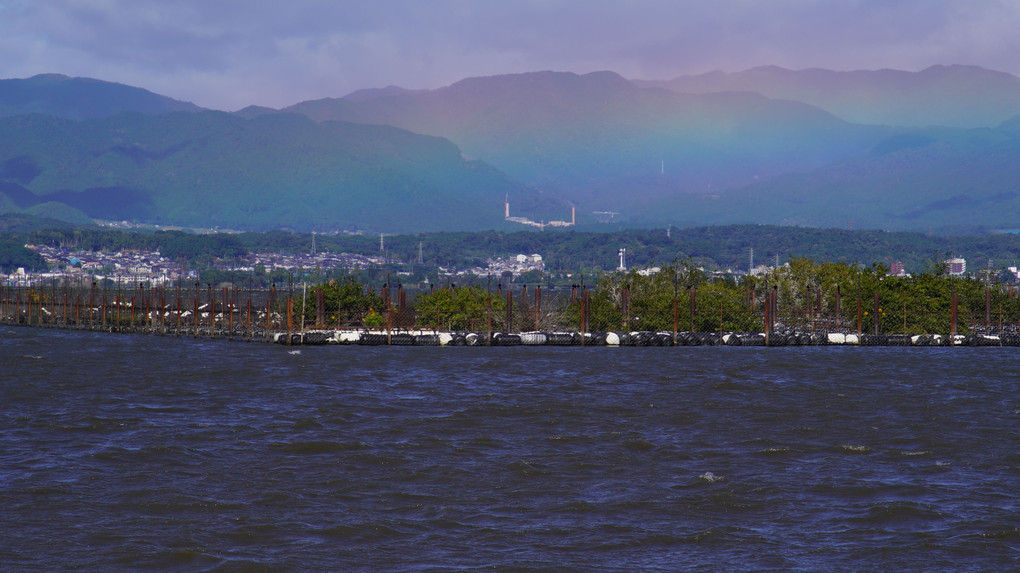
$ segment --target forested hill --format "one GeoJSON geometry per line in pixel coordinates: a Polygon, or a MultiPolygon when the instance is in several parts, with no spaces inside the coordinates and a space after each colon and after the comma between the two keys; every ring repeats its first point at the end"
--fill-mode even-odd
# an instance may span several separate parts
{"type": "Polygon", "coordinates": [[[79,122],[36,114],[0,118],[0,211],[15,211],[73,221],[100,219],[176,226],[256,230],[287,228],[308,231],[366,229],[389,232],[450,229],[480,230],[510,226],[503,219],[503,200],[509,194],[521,205],[539,206],[548,201],[484,162],[465,158],[457,146],[442,138],[419,135],[392,127],[334,122],[316,123],[300,115],[283,114],[247,119],[220,112],[151,114],[123,113],[107,118],[79,122]]]}
{"type": "Polygon", "coordinates": [[[145,89],[88,78],[74,78],[59,74],[43,74],[24,79],[0,79],[0,116],[7,116],[36,113],[76,120],[102,118],[126,111],[150,114],[158,114],[176,111],[200,111],[198,106],[153,93],[145,89]]]}

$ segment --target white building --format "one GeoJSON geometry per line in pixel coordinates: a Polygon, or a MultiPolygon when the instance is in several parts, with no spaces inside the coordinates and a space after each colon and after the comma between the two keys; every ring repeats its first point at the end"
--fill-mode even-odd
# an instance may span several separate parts
{"type": "Polygon", "coordinates": [[[947,269],[950,276],[963,276],[966,272],[966,261],[962,258],[954,258],[946,261],[947,269]]]}

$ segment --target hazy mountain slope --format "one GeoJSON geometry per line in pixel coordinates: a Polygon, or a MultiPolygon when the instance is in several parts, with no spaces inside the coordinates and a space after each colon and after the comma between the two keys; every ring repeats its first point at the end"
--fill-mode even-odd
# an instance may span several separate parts
{"type": "Polygon", "coordinates": [[[33,113],[38,113],[78,120],[105,117],[126,111],[132,111],[150,114],[158,114],[176,111],[198,111],[202,109],[193,104],[172,99],[140,88],[88,78],[73,78],[56,74],[44,74],[25,79],[0,79],[0,117],[33,113]]]}
{"type": "MultiPolygon", "coordinates": [[[[0,192],[20,208],[38,210],[40,205],[52,201],[81,211],[92,217],[174,225],[259,229],[278,227],[326,231],[357,227],[380,231],[404,231],[493,228],[502,225],[502,200],[510,192],[522,203],[539,204],[544,200],[483,162],[465,160],[456,146],[444,139],[414,134],[396,128],[335,122],[317,123],[297,114],[275,114],[248,120],[217,111],[158,115],[122,114],[104,119],[77,122],[39,115],[0,118],[0,192]]],[[[51,205],[42,212],[57,217],[61,210],[51,205]]]]}
{"type": "Polygon", "coordinates": [[[848,122],[908,126],[991,127],[1020,113],[1020,77],[974,66],[948,66],[933,66],[919,72],[891,70],[840,72],[821,69],[789,70],[774,66],[759,67],[736,73],[711,72],[706,74],[683,76],[667,81],[634,81],[638,86],[661,87],[684,93],[704,94],[731,91],[753,91],[768,97],[801,101],[828,111],[848,122]]]}
{"type": "Polygon", "coordinates": [[[957,130],[942,128],[919,130],[898,135],[874,147],[869,153],[810,172],[784,175],[773,180],[712,196],[682,197],[662,204],[657,213],[646,213],[647,221],[662,220],[665,213],[686,214],[683,221],[701,224],[749,222],[822,227],[940,230],[967,228],[1017,228],[1020,218],[1020,130],[1013,123],[994,129],[957,130]]]}
{"type": "MultiPolygon", "coordinates": [[[[569,217],[565,200],[577,204],[579,224],[594,223],[593,211],[616,211],[622,225],[763,223],[922,230],[960,226],[1016,226],[1020,110],[1010,112],[1015,77],[976,68],[951,65],[913,73],[891,71],[840,73],[759,68],[740,74],[688,77],[688,93],[637,85],[609,72],[584,74],[545,72],[467,79],[437,91],[361,90],[346,98],[303,102],[284,111],[253,107],[234,113],[127,113],[79,122],[43,115],[0,117],[0,211],[29,212],[83,222],[85,216],[177,225],[259,229],[278,227],[327,231],[353,227],[390,232],[519,228],[502,221],[502,197],[510,195],[512,214],[547,220],[569,217]],[[767,97],[748,89],[848,106],[874,119],[879,112],[917,121],[942,117],[962,123],[986,121],[1003,114],[1003,124],[981,129],[896,127],[852,124],[807,103],[767,97]]],[[[109,95],[123,90],[146,101],[163,96],[117,84],[46,76],[17,81],[48,83],[51,96],[66,88],[77,95],[78,112],[103,113],[97,102],[106,93],[112,109],[123,108],[130,98],[109,95]]],[[[56,99],[26,98],[35,105],[56,99]]]]}
{"type": "Polygon", "coordinates": [[[467,79],[442,89],[358,100],[336,99],[305,102],[286,109],[322,121],[336,119],[365,123],[384,124],[452,139],[469,155],[483,159],[516,178],[589,207],[627,211],[634,201],[649,202],[677,194],[728,188],[794,170],[812,169],[864,150],[889,134],[882,128],[856,127],[816,108],[796,102],[775,100],[751,93],[699,95],[673,93],[667,90],[639,88],[610,71],[587,74],[543,72],[467,79]]]}

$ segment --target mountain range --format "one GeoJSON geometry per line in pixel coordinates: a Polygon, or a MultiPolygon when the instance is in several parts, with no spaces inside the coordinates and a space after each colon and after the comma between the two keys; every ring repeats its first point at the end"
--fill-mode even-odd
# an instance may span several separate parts
{"type": "Polygon", "coordinates": [[[366,89],[341,97],[302,102],[283,109],[250,107],[231,114],[206,110],[140,89],[94,80],[48,76],[0,81],[0,211],[20,211],[64,219],[113,219],[155,224],[249,229],[346,230],[401,232],[516,228],[503,218],[503,200],[509,197],[513,213],[537,220],[568,219],[573,204],[580,225],[598,229],[598,220],[633,226],[752,223],[907,230],[969,231],[1014,226],[1020,203],[1018,155],[1020,148],[1020,77],[969,66],[938,66],[918,72],[754,69],[732,75],[719,72],[664,81],[630,81],[614,73],[541,72],[467,79],[437,90],[366,89]]]}

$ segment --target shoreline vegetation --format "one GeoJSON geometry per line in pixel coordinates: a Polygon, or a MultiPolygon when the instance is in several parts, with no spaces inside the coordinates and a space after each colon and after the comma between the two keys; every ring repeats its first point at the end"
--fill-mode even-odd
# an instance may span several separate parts
{"type": "Polygon", "coordinates": [[[594,285],[573,285],[567,289],[543,289],[542,285],[452,286],[415,291],[385,285],[379,290],[350,278],[316,285],[291,283],[289,289],[227,287],[137,284],[91,285],[66,281],[28,287],[0,286],[0,323],[59,328],[266,341],[292,345],[337,344],[386,345],[455,345],[671,346],[694,345],[767,346],[839,345],[956,346],[1020,346],[1020,300],[1016,286],[994,283],[991,276],[963,278],[948,275],[946,267],[936,266],[916,276],[890,276],[883,265],[864,266],[797,259],[757,276],[712,277],[689,258],[647,275],[634,271],[602,274],[594,285]]]}

